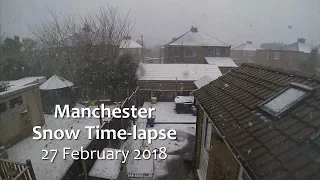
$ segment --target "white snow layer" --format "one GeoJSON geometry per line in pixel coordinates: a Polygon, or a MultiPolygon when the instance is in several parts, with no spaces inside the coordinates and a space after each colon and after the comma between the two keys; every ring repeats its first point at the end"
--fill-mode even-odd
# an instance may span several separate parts
{"type": "MultiPolygon", "coordinates": [[[[119,155],[118,159],[103,159],[105,160],[98,159],[95,163],[91,169],[89,173],[89,176],[94,177],[96,177],[104,179],[117,179],[119,175],[121,164],[122,159],[123,157],[121,153],[119,153],[119,155]]],[[[103,151],[105,152],[112,151],[115,153],[117,153],[118,149],[106,148],[104,148],[103,151]]]]}
{"type": "Polygon", "coordinates": [[[50,78],[39,87],[42,90],[48,90],[59,89],[68,87],[72,87],[74,84],[71,82],[63,78],[56,75],[54,75],[50,78]]]}
{"type": "Polygon", "coordinates": [[[171,46],[216,46],[225,47],[229,47],[229,45],[219,40],[205,34],[200,32],[195,32],[189,31],[174,41],[169,44],[171,46]]]}
{"type": "Polygon", "coordinates": [[[229,57],[205,57],[205,61],[206,60],[208,64],[215,65],[219,67],[237,67],[237,66],[233,60],[229,57]]]}
{"type": "Polygon", "coordinates": [[[222,74],[219,69],[217,65],[203,64],[145,64],[141,63],[137,71],[138,80],[140,81],[147,80],[162,80],[169,81],[167,80],[174,81],[195,81],[205,76],[207,76],[213,79],[214,80],[221,76],[222,74]]]}

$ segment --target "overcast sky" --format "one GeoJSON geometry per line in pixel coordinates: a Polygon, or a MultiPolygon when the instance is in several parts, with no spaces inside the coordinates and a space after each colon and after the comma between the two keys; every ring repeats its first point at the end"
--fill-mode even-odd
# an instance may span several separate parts
{"type": "Polygon", "coordinates": [[[320,44],[320,0],[0,0],[0,21],[2,28],[2,32],[9,36],[18,35],[22,37],[32,37],[28,28],[28,24],[40,23],[48,18],[48,9],[54,10],[64,16],[70,14],[74,15],[78,13],[93,12],[104,6],[108,3],[117,6],[120,12],[127,13],[131,8],[131,17],[135,23],[135,28],[132,34],[134,39],[139,38],[140,34],[144,35],[145,41],[148,46],[152,46],[165,43],[189,30],[192,25],[198,27],[198,30],[229,44],[236,45],[251,40],[255,44],[259,44],[265,42],[275,42],[292,43],[296,41],[298,37],[304,37],[311,44],[320,44]],[[292,25],[292,29],[287,27],[292,25]]]}

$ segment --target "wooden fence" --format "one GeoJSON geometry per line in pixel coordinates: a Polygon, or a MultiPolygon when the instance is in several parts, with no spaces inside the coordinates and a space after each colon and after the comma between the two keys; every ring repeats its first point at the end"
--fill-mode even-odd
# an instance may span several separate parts
{"type": "Polygon", "coordinates": [[[30,160],[27,160],[26,163],[27,164],[15,162],[8,160],[0,159],[0,180],[36,180],[36,177],[30,160]]]}

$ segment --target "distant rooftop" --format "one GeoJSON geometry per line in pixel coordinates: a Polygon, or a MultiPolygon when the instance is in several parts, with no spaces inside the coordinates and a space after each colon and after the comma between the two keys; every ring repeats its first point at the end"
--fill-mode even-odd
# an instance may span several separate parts
{"type": "Polygon", "coordinates": [[[141,63],[137,71],[138,80],[169,80],[176,81],[174,80],[183,81],[195,81],[205,76],[207,76],[213,79],[214,80],[221,76],[222,75],[218,67],[219,66],[207,64],[145,64],[141,63]]]}
{"type": "Polygon", "coordinates": [[[181,36],[177,38],[173,38],[173,40],[168,44],[166,45],[173,46],[215,46],[229,47],[230,45],[210,36],[200,32],[198,30],[196,27],[192,27],[190,31],[187,32],[181,36]]]}
{"type": "Polygon", "coordinates": [[[255,46],[252,42],[253,41],[247,41],[247,42],[238,46],[231,48],[231,50],[237,50],[252,51],[256,51],[258,49],[262,49],[260,48],[255,46]]]}
{"type": "Polygon", "coordinates": [[[123,39],[125,40],[121,41],[120,46],[120,48],[130,48],[128,49],[142,48],[142,46],[138,43],[130,38],[131,39],[123,39]]]}

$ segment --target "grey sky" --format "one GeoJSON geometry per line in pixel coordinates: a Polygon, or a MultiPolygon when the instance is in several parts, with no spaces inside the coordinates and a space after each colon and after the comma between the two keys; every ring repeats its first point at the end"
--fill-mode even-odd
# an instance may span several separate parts
{"type": "Polygon", "coordinates": [[[131,16],[135,23],[135,28],[132,34],[133,38],[137,39],[141,33],[144,35],[147,45],[152,46],[170,41],[172,37],[177,37],[189,30],[192,25],[198,27],[200,31],[219,39],[229,44],[236,45],[251,39],[255,45],[264,42],[278,42],[291,43],[296,41],[298,37],[302,37],[306,38],[308,43],[313,44],[320,44],[320,0],[0,0],[0,22],[2,26],[2,32],[9,36],[18,35],[23,37],[32,36],[28,28],[28,24],[40,23],[41,21],[45,21],[48,14],[47,8],[52,9],[64,15],[89,12],[95,11],[108,3],[118,6],[119,11],[125,13],[131,8],[131,16]],[[291,25],[291,30],[287,27],[291,25]]]}

